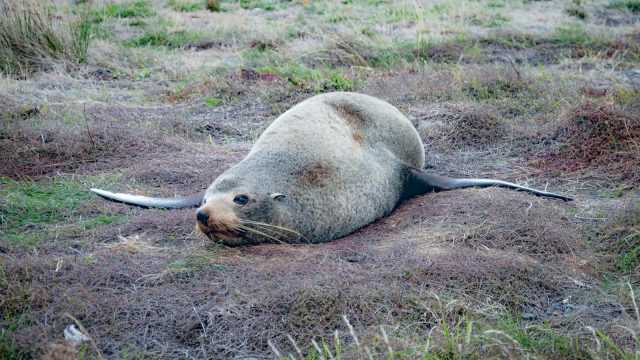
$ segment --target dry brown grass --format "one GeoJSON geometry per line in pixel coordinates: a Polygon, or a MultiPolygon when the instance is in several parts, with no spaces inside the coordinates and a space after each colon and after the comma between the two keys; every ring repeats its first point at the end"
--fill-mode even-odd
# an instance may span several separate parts
{"type": "Polygon", "coordinates": [[[570,109],[561,115],[562,119],[558,129],[546,139],[552,147],[548,153],[539,160],[534,161],[534,165],[543,167],[549,172],[554,174],[575,172],[586,169],[599,169],[622,180],[637,184],[640,180],[638,169],[640,161],[640,117],[636,114],[627,112],[614,105],[601,102],[587,101],[578,106],[570,109]]]}
{"type": "Polygon", "coordinates": [[[426,113],[420,115],[416,120],[419,133],[428,148],[441,147],[454,147],[459,149],[470,148],[482,148],[504,139],[506,135],[505,125],[499,118],[497,114],[480,105],[467,105],[459,103],[446,103],[442,105],[430,107],[426,113]]]}
{"type": "Polygon", "coordinates": [[[155,152],[160,148],[171,149],[170,145],[156,136],[146,133],[142,130],[133,132],[128,128],[113,124],[99,123],[86,119],[87,123],[71,126],[61,125],[39,129],[14,123],[12,126],[3,126],[0,130],[0,151],[4,154],[0,161],[1,175],[17,178],[25,176],[32,177],[54,174],[58,172],[66,173],[75,171],[80,168],[87,169],[100,169],[106,166],[124,166],[148,152],[155,152]]]}
{"type": "MultiPolygon", "coordinates": [[[[331,345],[334,331],[349,333],[341,316],[346,315],[364,342],[376,342],[380,323],[388,326],[389,336],[410,339],[408,347],[445,318],[453,323],[466,316],[480,322],[488,321],[483,310],[491,307],[520,312],[533,312],[543,319],[546,308],[555,301],[574,295],[577,314],[590,323],[599,321],[591,312],[588,287],[598,286],[589,265],[591,258],[577,231],[570,231],[572,221],[562,215],[566,205],[504,190],[487,189],[429,195],[407,202],[389,217],[343,239],[320,245],[272,245],[230,250],[194,248],[186,243],[169,241],[156,235],[171,233],[167,220],[182,217],[168,212],[159,217],[147,213],[118,231],[131,235],[154,230],[152,239],[130,241],[118,240],[111,245],[84,250],[93,254],[90,262],[72,252],[58,255],[63,261],[58,270],[47,254],[55,249],[42,248],[37,256],[26,254],[19,259],[6,259],[4,267],[10,287],[2,289],[15,312],[28,306],[28,325],[15,334],[20,343],[40,348],[59,333],[68,321],[62,314],[70,313],[81,321],[106,357],[119,356],[129,345],[144,352],[145,356],[170,357],[189,351],[193,356],[263,354],[270,352],[266,340],[271,339],[282,351],[293,351],[287,333],[301,345],[323,336],[331,345]],[[38,328],[44,329],[45,336],[39,340],[29,335],[38,328]],[[449,307],[439,298],[455,300],[460,306],[449,307]],[[158,247],[169,247],[168,251],[156,251],[158,247]]],[[[347,337],[341,340],[353,351],[353,342],[347,337]]],[[[189,228],[188,212],[184,212],[183,227],[189,228]]]]}

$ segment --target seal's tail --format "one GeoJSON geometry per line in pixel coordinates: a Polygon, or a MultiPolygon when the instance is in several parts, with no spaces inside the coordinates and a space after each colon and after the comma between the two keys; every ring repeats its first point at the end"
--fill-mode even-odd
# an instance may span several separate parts
{"type": "Polygon", "coordinates": [[[91,191],[108,200],[146,208],[162,208],[169,209],[176,208],[195,207],[200,205],[204,196],[204,192],[199,193],[185,197],[169,198],[155,198],[144,196],[135,195],[120,193],[114,193],[99,189],[92,188],[91,191]]]}
{"type": "Polygon", "coordinates": [[[411,169],[409,183],[404,194],[403,198],[407,198],[429,192],[433,192],[472,187],[489,187],[494,186],[507,188],[530,193],[537,196],[547,197],[560,199],[566,201],[572,201],[573,199],[569,197],[557,194],[530,188],[499,180],[491,179],[465,179],[453,178],[427,173],[413,169],[411,169]]]}

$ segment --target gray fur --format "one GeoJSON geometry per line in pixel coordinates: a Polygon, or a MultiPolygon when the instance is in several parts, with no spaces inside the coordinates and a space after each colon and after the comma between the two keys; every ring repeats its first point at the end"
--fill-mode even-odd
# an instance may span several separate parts
{"type": "MultiPolygon", "coordinates": [[[[480,185],[484,186],[499,185],[513,188],[519,186],[497,180],[469,181],[423,174],[424,149],[419,135],[408,119],[390,104],[370,96],[354,93],[337,92],[315,96],[300,103],[283,114],[267,128],[244,159],[217,178],[204,194],[203,203],[199,210],[207,213],[208,224],[199,224],[201,230],[211,238],[232,245],[250,244],[271,241],[320,243],[346,235],[390,213],[402,199],[427,192],[480,185]],[[249,203],[245,205],[234,204],[234,197],[240,194],[249,196],[249,203]],[[263,223],[257,227],[248,225],[242,230],[237,230],[237,226],[246,220],[263,223]]],[[[542,196],[556,195],[542,192],[542,196]]]]}

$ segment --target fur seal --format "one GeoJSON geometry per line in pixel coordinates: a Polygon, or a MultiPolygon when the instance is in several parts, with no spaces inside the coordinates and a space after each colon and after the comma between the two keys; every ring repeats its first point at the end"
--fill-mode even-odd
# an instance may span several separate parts
{"type": "Polygon", "coordinates": [[[425,158],[423,143],[410,121],[397,109],[388,103],[373,97],[356,93],[336,92],[314,96],[296,105],[277,118],[262,134],[244,159],[219,176],[205,192],[182,198],[153,198],[116,193],[95,189],[90,190],[107,199],[144,207],[175,208],[197,206],[196,218],[199,229],[211,239],[229,245],[243,245],[271,242],[295,243],[300,242],[321,243],[344,236],[390,213],[404,199],[429,192],[463,188],[496,186],[525,191],[535,195],[571,201],[569,197],[533,189],[495,179],[456,179],[423,172],[425,158]]]}

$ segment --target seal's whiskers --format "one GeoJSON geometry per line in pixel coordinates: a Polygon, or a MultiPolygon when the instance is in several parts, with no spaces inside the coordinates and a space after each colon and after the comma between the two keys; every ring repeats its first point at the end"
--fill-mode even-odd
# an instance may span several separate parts
{"type": "Polygon", "coordinates": [[[285,242],[265,233],[254,228],[249,227],[245,225],[239,225],[239,228],[248,231],[252,232],[257,234],[271,239],[279,243],[283,243],[285,242]]]}

